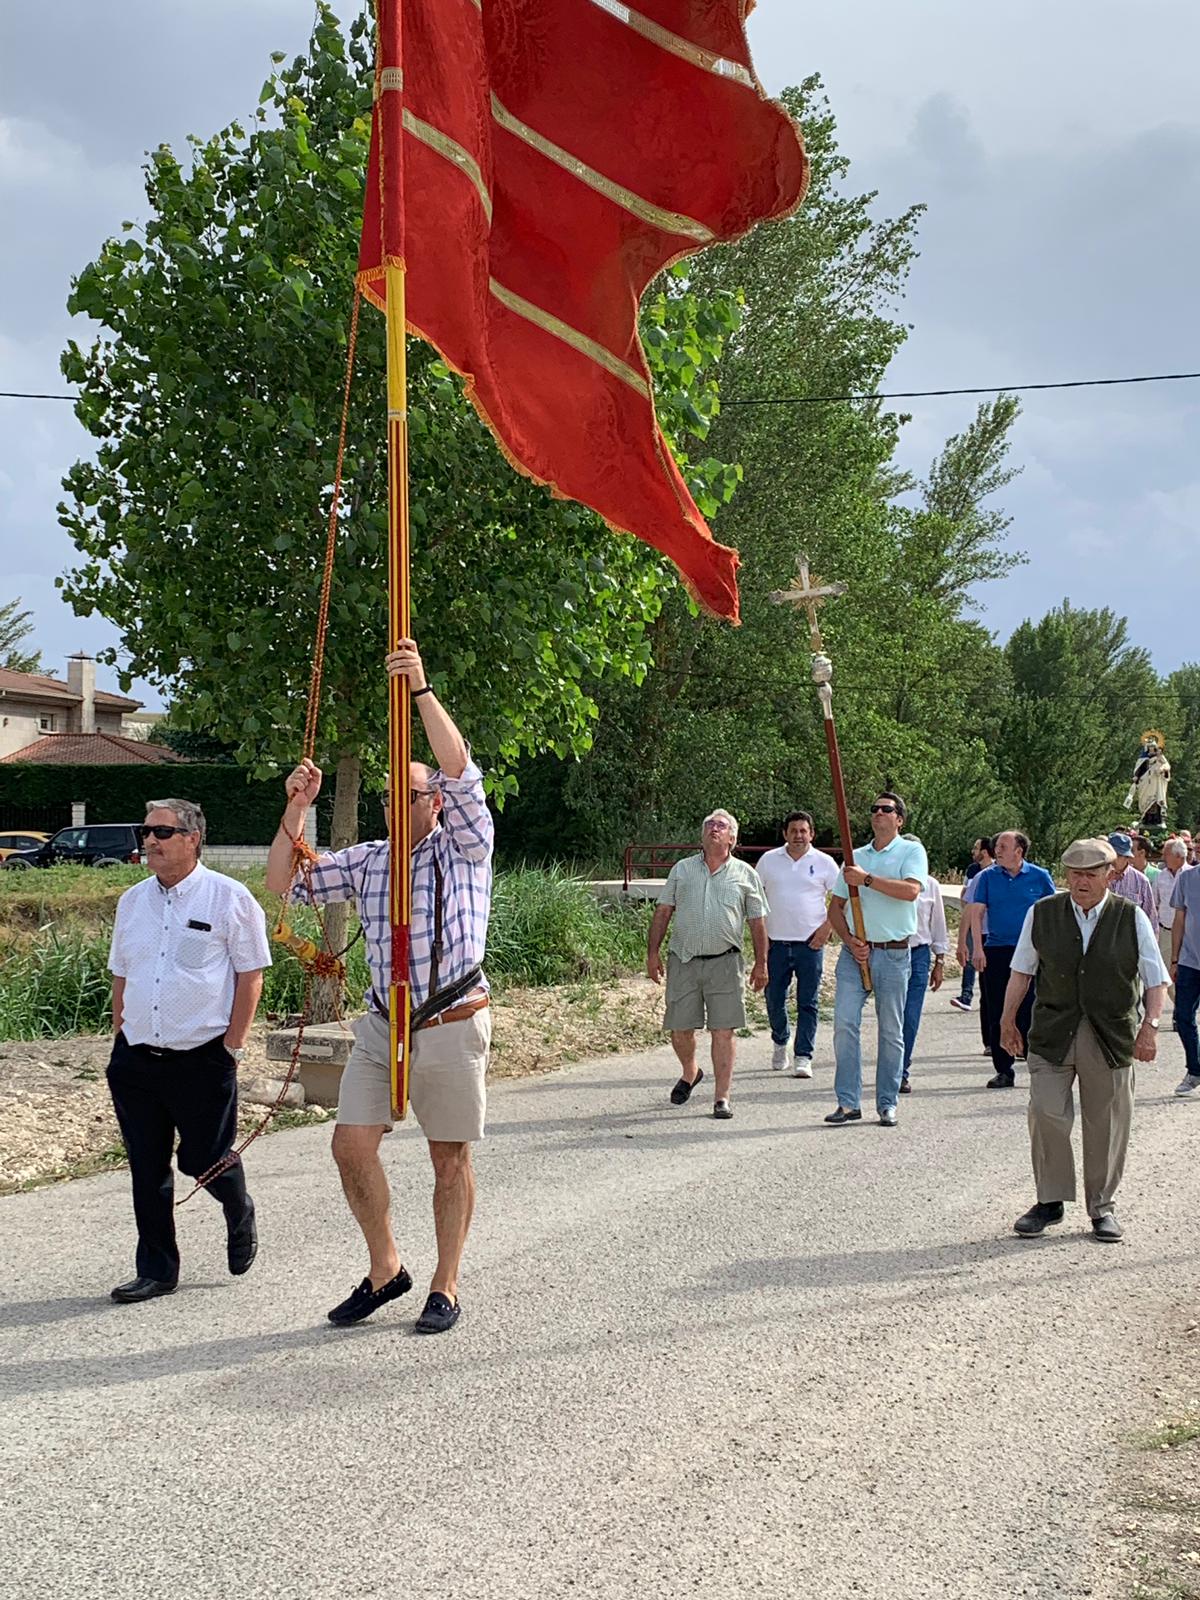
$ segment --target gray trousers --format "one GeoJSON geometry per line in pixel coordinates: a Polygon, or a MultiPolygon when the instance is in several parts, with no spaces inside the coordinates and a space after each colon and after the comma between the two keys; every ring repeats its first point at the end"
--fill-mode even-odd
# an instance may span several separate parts
{"type": "Polygon", "coordinates": [[[1134,1067],[1110,1068],[1089,1023],[1083,1020],[1061,1067],[1031,1052],[1027,1063],[1030,1076],[1030,1097],[1028,1111],[1032,1161],[1039,1203],[1075,1201],[1076,1179],[1071,1137],[1074,1118],[1073,1086],[1078,1079],[1082,1134],[1084,1196],[1090,1218],[1113,1212],[1115,1195],[1123,1174],[1131,1126],[1134,1095],[1134,1067]]]}

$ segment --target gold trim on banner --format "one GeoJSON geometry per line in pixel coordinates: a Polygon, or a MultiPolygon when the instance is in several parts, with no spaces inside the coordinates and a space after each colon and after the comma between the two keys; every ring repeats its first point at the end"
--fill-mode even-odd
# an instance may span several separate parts
{"type": "Polygon", "coordinates": [[[544,330],[604,367],[646,399],[651,401],[651,391],[648,382],[631,366],[585,334],[519,296],[499,283],[493,278],[489,278],[490,291],[506,308],[544,330]]]}
{"type": "Polygon", "coordinates": [[[476,190],[490,225],[493,216],[492,200],[479,165],[473,156],[463,147],[444,133],[418,118],[407,107],[403,113],[403,125],[405,130],[458,168],[472,183],[476,190]]]}
{"type": "Polygon", "coordinates": [[[403,68],[391,67],[381,69],[379,76],[379,86],[382,91],[395,90],[403,91],[404,83],[403,68]]]}
{"type": "Polygon", "coordinates": [[[701,222],[685,215],[668,211],[604,176],[521,121],[508,111],[493,92],[491,99],[493,116],[500,126],[590,187],[644,222],[672,233],[693,239],[702,244],[713,243],[716,238],[714,232],[701,222]]]}
{"type": "Polygon", "coordinates": [[[757,91],[757,86],[753,74],[746,66],[723,57],[675,34],[618,0],[591,0],[594,4],[618,21],[622,22],[656,45],[702,69],[757,91]]]}

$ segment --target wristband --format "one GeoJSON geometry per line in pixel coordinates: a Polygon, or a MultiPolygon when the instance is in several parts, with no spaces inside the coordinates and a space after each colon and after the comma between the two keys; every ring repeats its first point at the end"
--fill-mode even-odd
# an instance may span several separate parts
{"type": "Polygon", "coordinates": [[[434,692],[432,686],[427,685],[418,690],[410,691],[410,698],[414,699],[427,694],[431,694],[434,692]]]}

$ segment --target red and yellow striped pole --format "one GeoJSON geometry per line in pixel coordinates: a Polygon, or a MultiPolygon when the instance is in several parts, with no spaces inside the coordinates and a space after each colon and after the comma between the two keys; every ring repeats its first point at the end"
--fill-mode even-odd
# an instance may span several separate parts
{"type": "MultiPolygon", "coordinates": [[[[389,682],[389,917],[391,932],[391,962],[389,1012],[392,1115],[402,1121],[407,1115],[411,1036],[411,995],[409,973],[412,910],[410,801],[411,721],[410,685],[405,677],[390,677],[389,682]]],[[[388,649],[393,650],[411,633],[409,487],[406,355],[405,269],[389,260],[386,269],[387,420],[388,460],[388,649]]]]}

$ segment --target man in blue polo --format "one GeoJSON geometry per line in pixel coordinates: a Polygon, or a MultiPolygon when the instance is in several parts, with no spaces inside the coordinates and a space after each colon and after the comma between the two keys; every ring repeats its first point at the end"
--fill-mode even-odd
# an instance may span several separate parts
{"type": "Polygon", "coordinates": [[[925,847],[915,837],[901,837],[907,811],[902,798],[891,792],[882,792],[871,807],[872,843],[854,851],[854,862],[845,866],[834,883],[828,909],[829,921],[843,943],[836,967],[834,1036],[836,1109],[824,1121],[835,1126],[861,1120],[861,1019],[866,996],[862,973],[869,969],[877,1017],[876,1104],[880,1126],[895,1127],[904,1056],[904,1011],[910,974],[910,939],[918,930],[917,901],[929,875],[925,847]],[[860,940],[846,919],[847,886],[859,889],[866,936],[860,940]]]}
{"type": "MultiPolygon", "coordinates": [[[[1012,961],[1028,911],[1038,901],[1056,893],[1056,885],[1047,870],[1026,860],[1030,841],[1024,833],[1012,829],[995,836],[995,863],[975,879],[971,904],[964,907],[974,948],[973,964],[980,977],[981,994],[988,1011],[990,1045],[994,1075],[988,1081],[988,1088],[1012,1088],[1015,1083],[1015,1057],[1004,1047],[1001,1036],[1001,1020],[1012,961]],[[982,929],[986,910],[987,932],[982,929]]],[[[1023,1043],[1027,1038],[1036,990],[1031,982],[1014,1020],[1023,1043]]]]}

